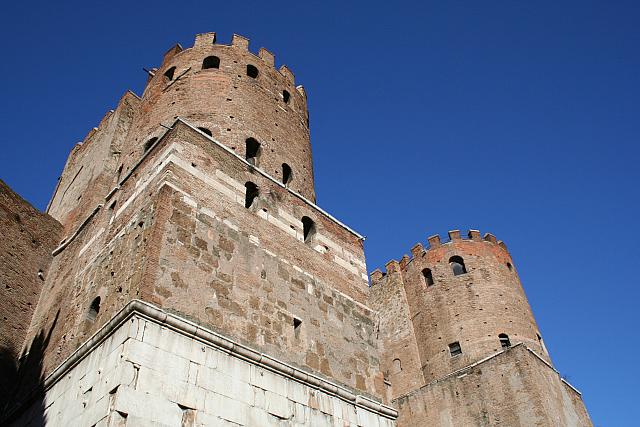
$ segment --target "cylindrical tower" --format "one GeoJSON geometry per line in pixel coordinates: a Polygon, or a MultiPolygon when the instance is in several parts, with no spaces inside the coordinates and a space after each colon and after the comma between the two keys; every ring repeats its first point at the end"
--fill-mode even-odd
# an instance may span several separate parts
{"type": "Polygon", "coordinates": [[[306,95],[303,88],[295,85],[293,73],[285,66],[274,69],[275,56],[262,47],[257,56],[248,50],[248,40],[235,34],[230,45],[216,45],[215,33],[205,33],[197,36],[193,47],[184,50],[178,45],[167,52],[161,65],[147,83],[140,107],[128,138],[126,170],[143,154],[150,141],[154,141],[179,117],[228,147],[247,160],[309,199],[315,201],[312,160],[306,95]]]}
{"type": "Polygon", "coordinates": [[[471,230],[466,238],[462,239],[458,230],[449,232],[450,242],[442,243],[439,236],[429,237],[429,248],[425,249],[420,243],[412,248],[413,258],[404,257],[398,265],[402,274],[424,377],[427,383],[518,343],[523,343],[550,362],[539,331],[511,258],[506,246],[489,233],[482,238],[479,231],[471,230]]]}

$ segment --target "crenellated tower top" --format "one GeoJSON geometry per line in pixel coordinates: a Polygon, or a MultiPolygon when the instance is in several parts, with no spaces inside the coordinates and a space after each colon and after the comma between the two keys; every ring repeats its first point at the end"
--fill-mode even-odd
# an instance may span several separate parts
{"type": "Polygon", "coordinates": [[[125,172],[144,151],[149,141],[159,138],[179,116],[278,179],[310,200],[315,201],[313,172],[306,93],[302,86],[296,86],[293,72],[285,65],[275,68],[275,54],[261,47],[256,55],[249,50],[249,39],[234,34],[230,44],[217,44],[216,33],[210,32],[197,35],[193,46],[184,50],[178,43],[166,52],[160,66],[149,71],[149,77],[142,99],[135,127],[130,134],[124,167],[125,172]]]}

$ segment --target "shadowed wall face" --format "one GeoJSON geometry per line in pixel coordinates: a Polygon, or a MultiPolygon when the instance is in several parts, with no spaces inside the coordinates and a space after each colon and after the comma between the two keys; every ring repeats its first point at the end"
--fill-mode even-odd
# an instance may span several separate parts
{"type": "Polygon", "coordinates": [[[38,211],[9,188],[4,182],[0,181],[0,229],[2,233],[0,244],[0,331],[0,414],[8,400],[13,398],[19,376],[23,377],[23,383],[29,382],[29,390],[35,387],[35,383],[40,380],[43,340],[38,338],[28,346],[32,350],[27,358],[18,361],[32,316],[45,282],[45,277],[52,259],[51,253],[61,238],[62,226],[51,217],[38,211]]]}
{"type": "Polygon", "coordinates": [[[51,253],[60,240],[62,228],[58,222],[49,216],[38,211],[9,188],[4,182],[0,181],[0,228],[2,235],[0,241],[0,308],[2,327],[0,331],[0,347],[7,349],[15,355],[20,353],[31,318],[39,297],[52,257],[51,253]]]}

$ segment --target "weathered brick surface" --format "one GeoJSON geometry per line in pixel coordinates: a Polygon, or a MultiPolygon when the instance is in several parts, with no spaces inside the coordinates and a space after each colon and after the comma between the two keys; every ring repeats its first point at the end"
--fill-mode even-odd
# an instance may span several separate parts
{"type": "Polygon", "coordinates": [[[180,116],[196,126],[208,129],[214,138],[241,155],[245,156],[245,142],[247,138],[254,138],[262,145],[257,163],[265,171],[278,179],[282,179],[282,163],[290,164],[294,176],[289,186],[311,200],[315,199],[306,96],[301,86],[296,88],[292,74],[286,67],[279,70],[274,68],[272,55],[262,49],[260,58],[247,49],[249,41],[239,36],[234,36],[232,45],[214,44],[215,32],[197,36],[194,46],[184,50],[170,50],[154,77],[150,79],[143,95],[138,114],[135,118],[135,127],[129,136],[129,143],[125,149],[124,170],[129,170],[143,152],[145,142],[166,132],[162,125],[169,126],[180,116]],[[204,58],[216,55],[220,60],[219,68],[202,69],[204,58]],[[254,65],[258,70],[257,79],[247,76],[247,65],[254,65]],[[166,71],[175,66],[175,70],[172,81],[165,76],[166,71]],[[288,102],[284,101],[282,93],[286,90],[290,95],[288,102]]]}
{"type": "Polygon", "coordinates": [[[122,152],[128,132],[133,120],[134,114],[140,101],[138,97],[131,92],[127,92],[121,99],[116,109],[107,113],[98,126],[88,133],[83,142],[79,143],[72,149],[47,211],[52,216],[63,224],[67,235],[74,231],[78,226],[97,205],[104,202],[104,197],[117,183],[122,174],[117,171],[122,161],[122,152]]]}
{"type": "Polygon", "coordinates": [[[61,239],[62,227],[55,219],[38,211],[9,188],[4,182],[0,180],[0,228],[2,235],[0,242],[0,313],[1,317],[0,340],[0,348],[16,356],[20,351],[34,310],[44,283],[44,278],[48,275],[52,251],[61,239]]]}
{"type": "Polygon", "coordinates": [[[592,426],[591,421],[586,411],[579,393],[561,381],[560,376],[523,346],[517,346],[481,364],[435,383],[427,385],[397,399],[394,403],[399,410],[398,426],[414,427],[431,426],[488,426],[523,427],[536,426],[547,427],[592,426]]]}
{"type": "MultiPolygon", "coordinates": [[[[420,374],[428,383],[502,349],[499,334],[507,334],[512,344],[522,342],[549,358],[538,339],[539,331],[509,254],[504,245],[499,243],[492,236],[482,239],[476,231],[472,239],[461,239],[458,232],[453,232],[451,242],[441,244],[432,238],[433,245],[425,250],[420,244],[413,248],[413,258],[406,257],[400,262],[393,262],[387,265],[388,273],[373,286],[383,288],[372,295],[389,293],[399,287],[401,294],[394,296],[395,314],[386,316],[386,323],[382,323],[381,328],[391,334],[398,319],[411,319],[420,361],[420,374]],[[467,270],[466,274],[454,275],[449,260],[454,256],[462,257],[467,270]],[[462,354],[452,358],[448,345],[455,342],[460,342],[462,354]],[[428,287],[423,272],[426,268],[431,270],[434,284],[428,287]]],[[[414,359],[411,353],[406,353],[400,348],[391,348],[398,344],[391,335],[386,346],[391,353],[384,359],[414,359]]],[[[411,387],[400,381],[393,395],[405,393],[411,387]]],[[[408,373],[408,378],[414,378],[417,373],[408,373]]],[[[391,365],[384,368],[394,370],[391,365]]],[[[385,308],[376,304],[381,311],[385,308]]]]}

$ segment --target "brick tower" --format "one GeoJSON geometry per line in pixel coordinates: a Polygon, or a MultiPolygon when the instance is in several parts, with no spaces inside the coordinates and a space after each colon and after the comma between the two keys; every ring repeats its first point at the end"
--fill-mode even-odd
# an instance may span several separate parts
{"type": "Polygon", "coordinates": [[[553,367],[506,245],[487,232],[483,238],[478,230],[472,230],[463,238],[458,230],[449,231],[449,240],[443,243],[438,235],[429,237],[427,249],[417,243],[411,250],[412,255],[386,264],[386,275],[379,270],[372,272],[371,304],[380,314],[380,330],[383,365],[388,382],[393,385],[391,398],[399,409],[398,425],[412,426],[435,425],[498,425],[583,426],[591,424],[578,391],[561,379],[553,367]]]}
{"type": "Polygon", "coordinates": [[[432,236],[428,250],[416,244],[410,257],[388,263],[386,273],[375,270],[369,287],[362,236],[316,205],[306,94],[286,65],[276,69],[274,55],[262,48],[256,56],[248,49],[248,40],[235,34],[230,45],[217,44],[215,33],[198,34],[191,48],[171,47],[158,68],[152,68],[142,97],[129,91],[70,154],[45,215],[37,212],[5,186],[0,184],[0,218],[12,243],[0,242],[1,278],[19,286],[2,286],[3,306],[12,317],[0,331],[0,344],[20,356],[3,377],[16,380],[1,393],[11,401],[0,409],[0,424],[17,426],[348,426],[375,427],[441,425],[569,426],[591,424],[578,392],[561,379],[550,361],[507,249],[492,236],[473,231],[464,239],[453,231],[447,244],[432,236]]]}
{"type": "MultiPolygon", "coordinates": [[[[248,50],[248,40],[235,34],[230,45],[217,45],[214,32],[198,35],[192,48],[173,47],[165,54],[161,67],[149,70],[149,80],[141,98],[129,92],[70,155],[47,212],[62,224],[64,237],[54,253],[24,345],[34,357],[34,343],[41,342],[42,392],[47,399],[26,412],[12,411],[15,425],[22,425],[44,415],[49,425],[332,425],[336,424],[393,426],[397,411],[385,404],[385,387],[375,344],[375,313],[367,306],[368,280],[361,236],[314,204],[315,197],[305,92],[285,65],[275,70],[273,54],[262,48],[257,56],[248,50]]],[[[23,386],[16,398],[23,408],[39,397],[23,386]]]]}

